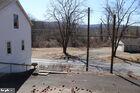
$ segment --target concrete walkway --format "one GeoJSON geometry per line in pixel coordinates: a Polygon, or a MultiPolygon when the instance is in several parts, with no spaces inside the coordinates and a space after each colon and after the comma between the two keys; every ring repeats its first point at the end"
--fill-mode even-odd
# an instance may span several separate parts
{"type": "Polygon", "coordinates": [[[73,92],[70,92],[73,87],[76,91],[77,88],[79,90],[74,92],[73,93],[140,93],[140,80],[136,80],[128,78],[115,75],[106,75],[96,74],[88,72],[86,74],[86,72],[84,73],[80,73],[58,74],[49,74],[45,76],[39,76],[41,75],[35,76],[31,76],[22,86],[19,90],[18,93],[71,93],[73,92]],[[92,92],[82,92],[87,90],[89,91],[90,90],[92,92]],[[48,87],[49,87],[49,90],[46,92],[45,92],[48,87]],[[67,92],[66,91],[67,89],[67,92]]]}

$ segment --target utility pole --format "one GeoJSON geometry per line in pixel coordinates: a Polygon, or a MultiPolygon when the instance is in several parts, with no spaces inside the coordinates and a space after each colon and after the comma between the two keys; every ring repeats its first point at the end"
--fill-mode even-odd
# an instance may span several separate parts
{"type": "Polygon", "coordinates": [[[87,58],[86,71],[88,71],[89,63],[89,45],[90,47],[89,40],[89,36],[90,24],[90,8],[88,8],[88,21],[87,34],[87,58]]]}
{"type": "Polygon", "coordinates": [[[113,25],[112,38],[112,49],[111,60],[110,73],[113,74],[113,67],[114,55],[115,45],[115,41],[114,43],[115,39],[115,32],[116,28],[115,30],[116,22],[116,15],[114,13],[113,18],[113,25]]]}
{"type": "Polygon", "coordinates": [[[103,41],[103,33],[102,22],[100,25],[100,40],[103,41]]]}

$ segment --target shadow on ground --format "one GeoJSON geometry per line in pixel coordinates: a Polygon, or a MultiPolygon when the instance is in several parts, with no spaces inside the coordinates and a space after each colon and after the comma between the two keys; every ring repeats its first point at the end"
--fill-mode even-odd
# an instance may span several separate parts
{"type": "Polygon", "coordinates": [[[15,88],[15,89],[17,93],[18,90],[24,83],[31,75],[34,71],[34,69],[33,69],[31,70],[30,70],[26,72],[18,73],[4,74],[0,74],[0,88],[15,88]]]}
{"type": "Polygon", "coordinates": [[[120,78],[121,78],[126,81],[138,87],[140,87],[140,86],[139,82],[136,82],[133,80],[128,79],[125,77],[124,76],[115,74],[117,76],[120,78]]]}

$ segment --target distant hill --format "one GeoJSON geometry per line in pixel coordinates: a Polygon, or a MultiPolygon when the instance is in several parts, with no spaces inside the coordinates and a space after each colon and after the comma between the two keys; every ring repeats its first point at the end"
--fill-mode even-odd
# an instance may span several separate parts
{"type": "MultiPolygon", "coordinates": [[[[32,29],[47,29],[50,28],[48,29],[52,28],[56,28],[57,22],[51,22],[37,21],[32,21],[33,24],[32,29]]],[[[92,24],[91,26],[90,24],[90,29],[98,29],[100,28],[100,24],[92,24]]],[[[80,28],[83,29],[87,29],[87,25],[80,25],[80,28]]],[[[93,31],[94,31],[95,30],[93,30],[93,31]]]]}
{"type": "MultiPolygon", "coordinates": [[[[93,28],[99,28],[100,26],[100,24],[91,24],[90,27],[93,28]]],[[[87,25],[80,25],[81,27],[86,28],[87,28],[87,25]]]]}
{"type": "MultiPolygon", "coordinates": [[[[51,22],[37,21],[32,21],[33,24],[32,29],[33,30],[37,29],[41,29],[44,30],[45,29],[49,31],[53,31],[53,29],[57,29],[57,25],[56,27],[57,23],[58,22],[51,22]]],[[[129,26],[129,30],[124,34],[133,35],[133,36],[136,35],[140,34],[140,29],[139,31],[140,27],[136,26],[131,26],[130,28],[129,26]]],[[[96,34],[94,33],[95,31],[97,36],[98,33],[99,35],[100,29],[100,24],[91,24],[90,27],[90,32],[93,32],[93,34],[96,34]]],[[[87,25],[83,25],[83,24],[79,26],[80,28],[79,27],[79,32],[86,32],[87,30],[87,25]]],[[[102,26],[103,28],[101,29],[105,30],[105,26],[103,24],[102,26]]]]}

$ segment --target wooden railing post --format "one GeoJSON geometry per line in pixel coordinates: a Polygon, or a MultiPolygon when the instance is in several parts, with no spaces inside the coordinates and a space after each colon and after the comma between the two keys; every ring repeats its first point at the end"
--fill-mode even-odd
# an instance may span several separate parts
{"type": "Polygon", "coordinates": [[[36,63],[32,63],[32,65],[34,68],[35,70],[38,64],[36,63]]]}

